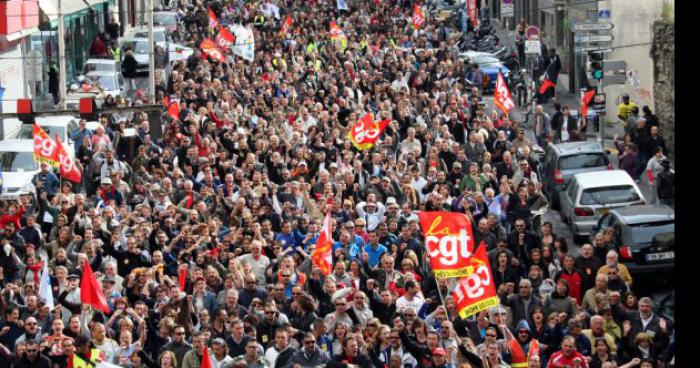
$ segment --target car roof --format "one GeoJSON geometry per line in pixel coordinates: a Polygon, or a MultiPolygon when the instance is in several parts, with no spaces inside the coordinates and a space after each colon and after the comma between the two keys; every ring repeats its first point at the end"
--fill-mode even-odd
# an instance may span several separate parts
{"type": "Polygon", "coordinates": [[[111,59],[105,59],[91,58],[86,61],[85,64],[110,64],[112,65],[117,63],[115,60],[111,59]]]}
{"type": "Polygon", "coordinates": [[[74,116],[68,115],[62,115],[58,116],[54,116],[36,117],[35,120],[39,125],[48,126],[65,126],[72,120],[78,121],[79,119],[74,116]]]}
{"type": "Polygon", "coordinates": [[[472,51],[467,51],[462,53],[462,55],[469,57],[486,56],[490,56],[495,58],[497,57],[493,54],[488,52],[472,51]]]}
{"type": "Polygon", "coordinates": [[[574,178],[581,188],[589,188],[604,187],[622,185],[629,185],[636,186],[634,181],[625,170],[603,170],[601,171],[597,171],[581,173],[574,175],[574,178]]]}
{"type": "Polygon", "coordinates": [[[670,207],[663,205],[637,205],[633,206],[630,206],[612,209],[611,212],[613,212],[626,224],[630,224],[630,225],[663,221],[675,220],[675,211],[670,207]]]}
{"type": "Polygon", "coordinates": [[[579,153],[583,153],[596,152],[605,153],[605,152],[599,142],[589,142],[585,141],[583,142],[574,142],[555,144],[553,146],[559,155],[569,155],[579,153]]]}
{"type": "MultiPolygon", "coordinates": [[[[154,26],[153,29],[154,33],[157,32],[167,32],[164,26],[154,26]]],[[[136,28],[134,31],[134,33],[141,32],[147,32],[149,28],[145,27],[139,27],[141,28],[136,28]]]]}
{"type": "Polygon", "coordinates": [[[33,152],[34,144],[33,140],[29,139],[12,139],[0,141],[0,152],[33,152]]]}
{"type": "Polygon", "coordinates": [[[112,71],[113,72],[107,71],[91,71],[86,74],[86,76],[111,77],[115,77],[116,74],[112,71]]]}
{"type": "Polygon", "coordinates": [[[161,11],[155,11],[154,14],[164,14],[173,15],[177,15],[177,12],[173,11],[165,10],[161,11]]]}

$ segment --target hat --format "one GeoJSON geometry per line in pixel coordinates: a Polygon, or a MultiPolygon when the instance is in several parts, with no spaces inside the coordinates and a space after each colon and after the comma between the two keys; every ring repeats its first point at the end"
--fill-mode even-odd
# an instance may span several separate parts
{"type": "Polygon", "coordinates": [[[391,179],[389,177],[385,176],[383,178],[382,176],[382,181],[386,181],[391,182],[391,179]]]}
{"type": "Polygon", "coordinates": [[[81,275],[76,271],[72,271],[67,277],[67,279],[77,279],[81,278],[81,275]]]}
{"type": "Polygon", "coordinates": [[[397,204],[397,202],[395,198],[393,197],[388,197],[386,201],[386,205],[397,204]]]}
{"type": "Polygon", "coordinates": [[[111,185],[112,183],[111,179],[107,177],[106,177],[102,179],[101,183],[104,185],[104,184],[111,185]]]}
{"type": "Polygon", "coordinates": [[[334,162],[330,164],[329,168],[336,168],[337,170],[338,166],[337,163],[334,162]]]}
{"type": "Polygon", "coordinates": [[[308,166],[306,162],[305,161],[301,161],[296,165],[301,166],[308,166]]]}
{"type": "Polygon", "coordinates": [[[462,166],[460,162],[454,162],[453,164],[453,168],[461,168],[462,166]]]}
{"type": "Polygon", "coordinates": [[[432,354],[435,355],[439,355],[446,356],[447,354],[444,348],[438,347],[434,349],[433,348],[432,354]]]}

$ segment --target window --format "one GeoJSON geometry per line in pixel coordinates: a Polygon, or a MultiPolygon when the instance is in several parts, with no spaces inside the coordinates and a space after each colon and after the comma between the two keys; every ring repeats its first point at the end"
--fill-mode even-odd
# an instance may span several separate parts
{"type": "MultiPolygon", "coordinates": [[[[47,133],[48,136],[53,138],[57,133],[65,144],[65,128],[61,126],[47,126],[39,124],[43,130],[47,133]]],[[[33,139],[33,124],[24,124],[20,127],[20,131],[17,137],[19,139],[33,139]]]]}
{"type": "Polygon", "coordinates": [[[3,172],[26,172],[38,170],[37,166],[34,160],[32,152],[0,152],[0,165],[3,172]]]}
{"type": "Polygon", "coordinates": [[[604,153],[583,153],[585,154],[580,154],[568,156],[564,156],[559,158],[558,168],[561,170],[570,170],[586,168],[604,167],[608,165],[608,160],[604,153]]]}
{"type": "Polygon", "coordinates": [[[585,189],[582,194],[580,201],[581,205],[606,205],[631,202],[639,201],[640,197],[632,185],[622,185],[620,186],[616,186],[585,189]]]}
{"type": "Polygon", "coordinates": [[[675,223],[674,219],[669,221],[657,222],[642,224],[637,224],[630,226],[629,231],[633,243],[639,244],[644,243],[651,243],[654,237],[659,234],[666,233],[675,233],[675,223]]]}

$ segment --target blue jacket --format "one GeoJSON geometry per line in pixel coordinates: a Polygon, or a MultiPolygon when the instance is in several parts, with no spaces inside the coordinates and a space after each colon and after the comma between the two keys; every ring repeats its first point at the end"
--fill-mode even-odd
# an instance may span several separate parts
{"type": "Polygon", "coordinates": [[[35,175],[32,180],[32,184],[36,187],[41,177],[45,175],[44,186],[42,190],[46,192],[50,195],[53,195],[57,193],[59,189],[59,180],[57,176],[51,171],[47,171],[46,174],[43,174],[40,172],[35,175]]]}
{"type": "Polygon", "coordinates": [[[91,137],[92,135],[92,131],[86,128],[81,133],[81,131],[77,129],[71,134],[70,138],[72,141],[73,139],[75,152],[77,156],[77,154],[83,143],[83,140],[85,136],[91,137]]]}
{"type": "MultiPolygon", "coordinates": [[[[205,291],[205,293],[203,297],[203,306],[205,309],[209,311],[210,315],[213,315],[216,307],[217,302],[216,299],[216,295],[209,291],[205,291]]],[[[195,302],[196,298],[197,297],[193,296],[193,305],[195,302]]]]}

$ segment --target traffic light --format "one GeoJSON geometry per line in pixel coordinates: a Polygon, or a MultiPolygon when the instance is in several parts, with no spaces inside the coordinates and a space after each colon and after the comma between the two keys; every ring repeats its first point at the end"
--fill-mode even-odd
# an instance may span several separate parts
{"type": "Polygon", "coordinates": [[[592,78],[599,80],[603,79],[604,73],[603,58],[603,52],[593,51],[588,53],[589,65],[589,69],[591,73],[592,78]]]}

